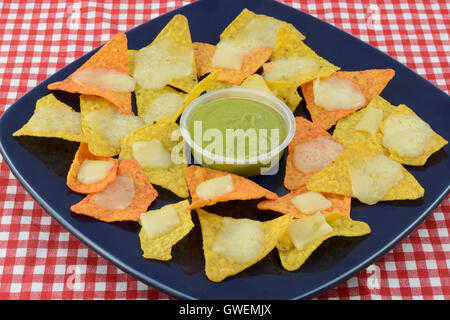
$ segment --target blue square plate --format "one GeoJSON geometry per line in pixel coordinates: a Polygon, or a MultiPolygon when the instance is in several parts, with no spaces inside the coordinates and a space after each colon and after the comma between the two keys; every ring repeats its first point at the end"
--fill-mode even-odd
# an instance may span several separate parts
{"type": "MultiPolygon", "coordinates": [[[[392,247],[412,231],[442,200],[449,191],[449,167],[448,146],[433,155],[424,167],[407,167],[425,189],[425,196],[421,200],[384,202],[370,207],[353,200],[352,219],[366,221],[373,228],[370,235],[358,238],[332,238],[325,242],[297,272],[288,272],[282,268],[275,250],[259,263],[237,275],[226,279],[221,283],[209,282],[205,276],[200,227],[194,213],[195,229],[173,248],[173,259],[168,262],[147,260],[142,257],[138,235],[139,227],[137,223],[105,223],[83,216],[72,213],[68,207],[81,200],[82,196],[68,190],[65,181],[67,172],[78,145],[64,140],[27,137],[12,138],[12,133],[21,127],[32,115],[36,100],[49,93],[47,84],[66,78],[87,60],[97,49],[62,69],[30,91],[10,107],[0,119],[0,150],[13,173],[40,205],[64,227],[100,255],[124,271],[147,284],[174,297],[189,299],[303,299],[313,297],[335,286],[359,272],[388,252],[392,247]]],[[[222,30],[245,8],[260,14],[265,14],[291,23],[307,36],[306,43],[320,55],[346,71],[376,68],[393,68],[397,73],[381,95],[395,105],[403,103],[410,107],[437,132],[448,140],[450,136],[449,116],[450,100],[448,95],[417,74],[377,49],[342,31],[305,13],[271,0],[244,1],[236,0],[201,0],[163,15],[127,32],[129,48],[138,49],[148,45],[175,14],[183,14],[188,18],[193,41],[216,43],[222,30]]],[[[278,175],[255,177],[256,182],[280,195],[288,193],[283,186],[284,169],[278,175]]],[[[160,195],[150,208],[157,208],[180,199],[162,189],[158,189],[160,195]]],[[[58,97],[77,109],[78,99],[76,95],[58,93],[58,97]]],[[[296,114],[309,117],[302,106],[296,114]]],[[[254,210],[255,203],[249,202],[247,206],[249,211],[254,210]]],[[[225,206],[224,211],[234,208],[225,206]]],[[[245,211],[239,202],[240,211],[245,211]]],[[[284,158],[280,164],[284,168],[284,158]]]]}

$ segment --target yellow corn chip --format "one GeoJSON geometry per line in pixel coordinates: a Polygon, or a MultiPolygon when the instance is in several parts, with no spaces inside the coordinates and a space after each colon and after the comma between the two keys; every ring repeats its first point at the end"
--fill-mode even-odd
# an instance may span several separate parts
{"type": "Polygon", "coordinates": [[[187,167],[184,154],[179,154],[184,152],[184,143],[178,125],[174,122],[170,121],[166,118],[154,123],[150,123],[135,130],[124,137],[120,142],[121,150],[119,156],[119,160],[130,159],[134,159],[133,152],[133,143],[140,141],[146,141],[159,140],[168,153],[170,154],[172,163],[168,168],[160,167],[149,167],[141,166],[148,179],[152,184],[157,185],[169,190],[181,198],[185,198],[189,197],[185,174],[187,167]]]}
{"type": "Polygon", "coordinates": [[[38,100],[33,115],[23,127],[13,133],[13,136],[24,136],[47,137],[60,138],[71,141],[86,142],[87,140],[81,128],[81,117],[80,113],[75,111],[70,107],[56,99],[53,94],[49,94],[38,100]]]}
{"type": "Polygon", "coordinates": [[[210,86],[208,87],[207,92],[210,92],[218,90],[231,88],[235,86],[236,85],[231,84],[231,83],[219,80],[214,80],[216,81],[212,82],[210,86]]]}
{"type": "Polygon", "coordinates": [[[220,216],[197,208],[197,210],[202,232],[203,246],[205,261],[205,272],[208,279],[214,282],[220,282],[230,276],[235,275],[255,264],[265,257],[268,253],[272,251],[281,235],[285,233],[292,219],[290,215],[284,215],[278,218],[269,221],[263,222],[261,226],[264,232],[261,251],[259,256],[252,261],[244,262],[237,262],[214,251],[213,248],[216,237],[222,226],[225,219],[237,220],[236,219],[220,216]]]}
{"type": "Polygon", "coordinates": [[[258,74],[254,74],[249,76],[241,83],[240,87],[250,89],[256,90],[264,92],[271,94],[273,94],[271,90],[266,83],[262,76],[258,74]]]}
{"type": "MultiPolygon", "coordinates": [[[[420,166],[424,165],[429,157],[434,153],[439,150],[448,143],[445,139],[433,131],[434,143],[427,147],[424,151],[420,156],[415,158],[411,157],[400,156],[393,148],[388,148],[389,157],[394,160],[398,162],[403,164],[416,166],[420,166]]],[[[410,108],[405,105],[401,104],[389,115],[401,115],[399,114],[417,116],[410,108]]],[[[384,127],[386,119],[386,117],[379,127],[380,131],[384,134],[384,127]]]]}
{"type": "MultiPolygon", "coordinates": [[[[276,30],[281,26],[287,28],[301,40],[305,39],[305,36],[296,29],[293,25],[266,15],[257,14],[245,8],[241,12],[227,27],[220,36],[220,40],[232,39],[239,41],[257,42],[259,40],[258,33],[261,32],[267,37],[271,30],[274,32],[274,36],[276,37],[276,30]],[[259,23],[254,25],[253,30],[246,29],[252,21],[259,23]],[[269,31],[265,28],[271,29],[269,31]],[[249,38],[255,38],[253,39],[247,39],[249,38]]],[[[266,46],[270,43],[262,43],[266,46]]],[[[266,38],[264,42],[268,41],[266,38]]]]}
{"type": "Polygon", "coordinates": [[[80,99],[81,119],[82,129],[87,139],[89,150],[93,155],[110,157],[118,155],[120,151],[120,140],[130,132],[140,127],[145,124],[143,120],[133,114],[122,114],[119,110],[106,100],[100,97],[87,95],[81,95],[80,99]]]}
{"type": "Polygon", "coordinates": [[[355,126],[357,125],[364,115],[367,109],[372,108],[379,109],[383,111],[383,120],[397,108],[391,104],[380,96],[376,96],[369,104],[367,107],[352,114],[351,114],[337,122],[333,134],[333,138],[337,141],[345,146],[346,148],[350,146],[365,140],[370,137],[371,134],[365,131],[361,131],[355,130],[355,126]]]}
{"type": "Polygon", "coordinates": [[[328,223],[334,229],[327,234],[306,244],[301,250],[297,249],[292,242],[287,232],[285,233],[277,244],[278,253],[283,267],[289,271],[294,271],[299,269],[313,252],[327,239],[336,236],[354,237],[369,234],[371,231],[369,225],[363,222],[350,219],[350,217],[342,215],[338,213],[329,213],[323,215],[328,223]]]}
{"type": "Polygon", "coordinates": [[[189,104],[198,97],[204,92],[206,92],[211,85],[216,82],[219,76],[219,72],[215,71],[203,79],[197,84],[195,86],[185,97],[183,104],[179,109],[177,113],[170,119],[175,122],[189,104]]]}
{"type": "Polygon", "coordinates": [[[297,86],[293,83],[288,81],[266,81],[266,83],[275,96],[286,103],[293,113],[295,111],[302,99],[299,94],[297,90],[297,86]]]}
{"type": "MultiPolygon", "coordinates": [[[[308,190],[313,191],[339,194],[347,196],[353,196],[351,179],[348,167],[357,167],[365,159],[377,155],[384,155],[384,149],[381,144],[381,135],[373,135],[370,138],[348,148],[326,167],[311,177],[306,184],[308,190]]],[[[423,197],[424,190],[414,177],[402,166],[402,179],[393,187],[389,191],[381,200],[383,201],[396,200],[417,199],[423,197]]]]}
{"type": "MultiPolygon", "coordinates": [[[[171,251],[173,246],[179,241],[187,235],[194,226],[191,217],[191,212],[185,208],[189,205],[188,199],[168,205],[174,209],[179,219],[179,224],[177,225],[171,230],[165,233],[155,237],[150,238],[143,228],[140,229],[139,235],[143,257],[147,259],[154,259],[166,261],[172,259],[171,251]]],[[[148,213],[156,212],[161,209],[148,211],[148,213]]]]}
{"type": "MultiPolygon", "coordinates": [[[[178,91],[169,86],[166,86],[158,90],[153,90],[144,88],[138,84],[136,84],[135,93],[136,98],[137,114],[147,123],[158,120],[165,117],[171,117],[179,113],[179,110],[183,104],[184,99],[187,95],[185,93],[178,91]]],[[[130,71],[130,74],[133,74],[135,67],[135,63],[134,59],[137,52],[136,50],[128,50],[128,55],[130,71]]]]}
{"type": "MultiPolygon", "coordinates": [[[[318,55],[310,48],[291,30],[282,26],[278,31],[275,45],[272,56],[272,62],[276,62],[278,60],[288,60],[298,58],[309,58],[314,59],[319,69],[309,72],[301,72],[301,71],[294,75],[290,75],[285,79],[277,79],[277,80],[288,81],[292,83],[297,87],[316,78],[329,76],[340,69],[339,67],[335,66],[323,58],[318,55]]],[[[274,80],[276,79],[268,79],[263,72],[263,77],[267,80],[274,80]]],[[[270,62],[265,68],[265,70],[271,67],[270,62]]]]}
{"type": "MultiPolygon", "coordinates": [[[[156,44],[164,40],[169,40],[173,42],[178,49],[188,52],[193,51],[193,49],[188,21],[184,15],[176,14],[170,21],[161,31],[149,46],[156,44]]],[[[168,84],[187,93],[191,91],[197,83],[197,75],[194,55],[192,55],[192,72],[188,75],[178,78],[169,80],[168,84]]],[[[137,61],[135,61],[130,69],[132,69],[134,74],[136,67],[137,61]]],[[[163,52],[169,56],[175,52],[163,52]]],[[[129,58],[135,53],[129,53],[129,58]]]]}

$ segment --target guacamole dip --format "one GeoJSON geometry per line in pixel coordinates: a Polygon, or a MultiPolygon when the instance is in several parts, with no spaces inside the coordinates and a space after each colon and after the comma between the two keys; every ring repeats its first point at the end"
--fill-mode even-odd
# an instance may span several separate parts
{"type": "Polygon", "coordinates": [[[280,115],[273,109],[261,103],[252,100],[240,99],[226,99],[199,106],[192,114],[187,124],[187,128],[195,144],[201,146],[204,150],[214,154],[236,159],[245,159],[266,153],[274,149],[283,142],[287,134],[287,130],[284,122],[280,115]]]}

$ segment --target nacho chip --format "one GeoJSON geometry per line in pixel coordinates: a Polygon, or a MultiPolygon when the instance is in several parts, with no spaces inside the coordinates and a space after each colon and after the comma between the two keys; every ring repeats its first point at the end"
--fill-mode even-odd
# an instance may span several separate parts
{"type": "Polygon", "coordinates": [[[173,204],[170,204],[160,209],[149,211],[140,215],[140,219],[139,221],[142,227],[139,233],[140,242],[143,253],[143,257],[147,259],[153,259],[166,261],[172,259],[171,251],[173,246],[186,236],[194,226],[191,217],[190,211],[185,209],[189,203],[187,199],[173,204]],[[145,229],[145,223],[154,223],[157,222],[165,222],[165,225],[161,231],[162,233],[150,237],[145,229]],[[165,218],[163,211],[169,208],[174,212],[178,218],[176,222],[169,221],[169,224],[163,220],[165,218]],[[150,216],[155,213],[160,215],[159,219],[150,216]],[[150,217],[148,222],[145,221],[146,217],[150,217]]]}
{"type": "MultiPolygon", "coordinates": [[[[304,185],[317,171],[303,172],[298,169],[295,164],[296,161],[295,156],[297,147],[314,139],[322,138],[332,139],[331,135],[326,131],[322,129],[317,125],[302,117],[296,117],[296,130],[293,138],[288,147],[288,155],[286,161],[284,184],[287,189],[292,191],[304,185]]],[[[319,151],[318,149],[317,156],[321,155],[325,156],[327,150],[319,151]]],[[[310,151],[314,153],[314,150],[310,151]]]]}
{"type": "MultiPolygon", "coordinates": [[[[354,167],[359,167],[365,160],[378,155],[384,155],[384,149],[381,144],[381,135],[378,134],[348,148],[331,163],[319,172],[314,175],[307,181],[306,186],[308,190],[325,193],[333,193],[348,196],[354,196],[352,188],[352,184],[350,176],[349,168],[354,167]]],[[[424,194],[424,190],[414,177],[402,166],[402,179],[383,196],[381,201],[399,200],[416,199],[421,198],[424,194]]]]}
{"type": "Polygon", "coordinates": [[[169,190],[181,198],[185,198],[189,197],[185,174],[187,167],[184,154],[179,154],[180,151],[184,153],[184,142],[180,134],[179,126],[174,122],[169,121],[167,119],[145,125],[130,133],[121,140],[121,150],[119,156],[120,161],[127,159],[136,159],[136,156],[133,152],[133,146],[136,142],[158,140],[170,156],[171,164],[169,167],[142,167],[143,171],[151,183],[162,187],[169,190]]]}
{"type": "Polygon", "coordinates": [[[92,69],[111,69],[127,75],[129,74],[128,64],[127,43],[127,39],[126,35],[122,33],[118,33],[102,47],[85,63],[74,73],[64,80],[62,81],[53,83],[48,85],[48,89],[53,90],[60,90],[74,93],[78,93],[103,97],[119,109],[123,113],[128,114],[132,114],[131,96],[131,92],[116,92],[111,90],[88,86],[74,80],[73,75],[78,71],[92,69]]]}
{"type": "MultiPolygon", "coordinates": [[[[298,218],[309,216],[313,213],[307,213],[300,211],[292,201],[296,196],[304,194],[308,192],[305,185],[284,196],[274,200],[265,200],[257,204],[258,209],[263,210],[270,210],[279,212],[284,214],[288,214],[298,218]]],[[[350,216],[351,204],[351,197],[327,193],[322,194],[326,199],[330,201],[330,207],[324,210],[320,211],[325,214],[327,213],[336,212],[341,214],[345,216],[350,216]]]]}
{"type": "Polygon", "coordinates": [[[74,159],[69,170],[67,177],[67,186],[72,190],[79,193],[86,193],[86,194],[98,192],[104,190],[108,184],[115,180],[117,172],[118,166],[118,160],[113,158],[105,157],[98,157],[90,153],[88,147],[87,143],[81,143],[79,148],[75,155],[74,159]],[[104,161],[112,163],[112,167],[102,179],[93,183],[86,183],[79,180],[78,177],[81,168],[85,160],[104,161]]]}
{"type": "Polygon", "coordinates": [[[91,153],[97,156],[103,156],[110,157],[118,155],[120,151],[120,140],[130,132],[144,125],[144,121],[133,114],[123,114],[108,101],[100,97],[90,95],[80,95],[81,122],[82,129],[87,138],[89,149],[91,153]]]}
{"type": "Polygon", "coordinates": [[[404,149],[408,144],[404,140],[413,139],[413,144],[417,143],[420,150],[423,149],[419,156],[400,155],[398,151],[393,147],[388,147],[388,156],[392,159],[400,163],[408,165],[420,166],[424,165],[429,157],[449,142],[435,132],[424,122],[409,108],[405,105],[401,104],[391,113],[386,117],[379,127],[384,136],[382,142],[385,147],[387,146],[385,139],[387,131],[386,126],[387,121],[393,116],[401,115],[405,115],[408,117],[400,119],[400,121],[408,120],[408,122],[415,121],[414,126],[409,127],[405,128],[403,134],[395,128],[390,129],[396,131],[392,133],[392,139],[396,140],[396,144],[401,143],[404,149]],[[418,130],[420,126],[423,130],[418,130]],[[401,140],[400,135],[404,135],[401,140]]]}
{"type": "Polygon", "coordinates": [[[366,223],[359,221],[353,221],[350,217],[342,215],[338,213],[329,213],[324,215],[327,223],[332,227],[332,231],[309,242],[303,246],[300,250],[295,247],[288,233],[285,232],[277,244],[277,248],[282,265],[286,270],[291,271],[298,270],[315,250],[326,240],[335,236],[354,237],[366,235],[371,233],[370,227],[366,223]]]}
{"type": "Polygon", "coordinates": [[[342,119],[337,121],[336,126],[333,133],[333,138],[337,141],[345,146],[346,148],[365,140],[371,136],[371,134],[365,131],[356,130],[355,127],[360,121],[363,117],[368,109],[373,108],[378,109],[383,111],[383,119],[385,119],[394,111],[396,107],[391,104],[380,96],[376,96],[367,106],[367,107],[354,113],[349,115],[342,119]]]}
{"type": "Polygon", "coordinates": [[[207,43],[193,42],[197,71],[197,75],[200,77],[208,73],[215,71],[220,71],[218,80],[228,82],[236,85],[240,85],[244,79],[253,74],[269,59],[272,52],[271,48],[265,47],[251,49],[249,54],[245,55],[240,70],[214,67],[210,65],[216,49],[216,46],[207,43]]]}
{"type": "Polygon", "coordinates": [[[272,91],[271,90],[266,83],[262,76],[258,74],[254,74],[249,76],[241,83],[240,87],[250,89],[256,90],[268,93],[273,95],[272,91]]]}
{"type": "Polygon", "coordinates": [[[220,35],[220,40],[232,40],[243,44],[250,47],[268,47],[273,48],[275,44],[277,32],[281,26],[287,28],[301,40],[305,39],[305,36],[298,31],[293,25],[266,15],[261,14],[257,14],[245,8],[241,12],[227,27],[220,35]]]}
{"type": "Polygon", "coordinates": [[[297,87],[316,78],[329,76],[340,69],[318,55],[310,48],[293,32],[289,28],[281,27],[278,31],[275,45],[272,56],[271,62],[265,65],[263,76],[266,81],[287,81],[292,83],[297,87]]]}
{"type": "MultiPolygon", "coordinates": [[[[156,198],[158,194],[146,177],[144,173],[136,161],[129,159],[121,162],[118,169],[116,180],[120,177],[125,178],[131,178],[134,186],[134,196],[129,204],[125,208],[117,209],[107,208],[98,206],[96,198],[101,193],[105,194],[105,198],[101,198],[103,203],[108,200],[106,197],[110,196],[111,207],[116,198],[121,196],[121,190],[108,190],[112,183],[105,189],[97,193],[92,193],[88,195],[80,202],[70,207],[72,212],[80,214],[86,215],[105,222],[124,221],[138,221],[141,213],[145,212],[150,205],[156,198]]],[[[128,195],[122,195],[125,197],[128,195]]]]}
{"type": "MultiPolygon", "coordinates": [[[[268,253],[272,251],[281,235],[285,233],[293,217],[287,215],[265,222],[260,222],[248,219],[236,219],[220,216],[198,208],[197,211],[202,231],[203,247],[205,262],[205,272],[208,279],[214,282],[220,282],[230,276],[235,275],[255,264],[265,257],[268,253]],[[214,248],[215,242],[223,226],[229,223],[233,224],[243,222],[250,225],[250,229],[255,224],[259,235],[256,244],[235,242],[235,247],[239,250],[250,250],[251,258],[246,261],[236,261],[218,252],[217,248],[214,248]],[[252,251],[251,249],[257,249],[257,252],[252,251]]],[[[241,229],[235,232],[235,236],[229,239],[233,239],[242,234],[248,240],[253,240],[249,236],[245,234],[245,225],[241,229]]],[[[234,243],[229,243],[228,246],[233,246],[234,243]]]]}
{"type": "Polygon", "coordinates": [[[264,197],[267,199],[275,199],[279,198],[276,194],[260,186],[254,182],[248,179],[228,172],[205,168],[200,166],[192,165],[186,171],[186,178],[189,190],[192,200],[192,202],[188,209],[195,209],[212,205],[218,202],[224,202],[234,200],[245,200],[256,199],[264,197]],[[198,192],[198,187],[209,180],[230,175],[232,182],[233,188],[228,192],[206,199],[199,197],[198,192]]]}
{"type": "Polygon", "coordinates": [[[166,26],[161,31],[151,44],[139,50],[135,54],[133,69],[133,75],[140,86],[145,88],[154,90],[161,89],[166,85],[170,85],[187,93],[191,91],[197,83],[197,78],[195,62],[191,38],[188,21],[185,16],[179,14],[174,16],[166,26]]]}
{"type": "Polygon", "coordinates": [[[208,88],[216,82],[219,76],[219,72],[215,71],[204,78],[197,84],[195,86],[185,97],[184,101],[181,107],[179,108],[177,113],[173,116],[171,118],[172,121],[176,121],[190,103],[198,97],[204,92],[208,90],[208,88]]]}
{"type": "Polygon", "coordinates": [[[23,136],[48,137],[59,138],[71,141],[86,142],[87,140],[81,128],[81,117],[80,113],[75,111],[70,107],[56,99],[53,94],[49,94],[38,100],[33,114],[26,124],[14,133],[13,136],[23,136]]]}
{"type": "Polygon", "coordinates": [[[290,109],[293,113],[295,111],[302,99],[299,94],[297,90],[297,86],[293,83],[288,81],[266,81],[266,83],[275,96],[286,103],[286,104],[290,109]]]}
{"type": "Polygon", "coordinates": [[[354,84],[356,88],[360,89],[367,101],[364,104],[352,109],[342,110],[328,110],[315,104],[313,86],[313,82],[306,83],[301,86],[302,92],[306,102],[306,106],[311,116],[312,121],[324,129],[327,130],[337,123],[337,121],[345,117],[366,106],[377,96],[378,96],[395,74],[395,71],[391,69],[369,69],[371,70],[357,71],[340,71],[335,73],[332,77],[336,77],[349,80],[354,84]]]}
{"type": "MultiPolygon", "coordinates": [[[[137,112],[138,116],[142,118],[146,124],[166,117],[172,117],[179,113],[179,111],[183,105],[186,94],[176,90],[169,86],[166,86],[158,90],[145,89],[138,84],[136,84],[135,94],[136,98],[137,112]]],[[[131,75],[134,71],[135,67],[135,61],[134,61],[137,51],[135,50],[128,50],[129,65],[131,75]]]]}

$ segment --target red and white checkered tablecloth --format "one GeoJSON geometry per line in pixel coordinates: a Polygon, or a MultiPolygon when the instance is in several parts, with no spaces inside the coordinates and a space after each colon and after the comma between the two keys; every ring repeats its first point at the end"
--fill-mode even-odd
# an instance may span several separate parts
{"type": "MultiPolygon", "coordinates": [[[[136,280],[100,257],[64,229],[37,204],[18,182],[0,156],[0,299],[166,299],[170,297],[136,280]]],[[[23,1],[0,3],[0,114],[21,96],[59,69],[108,40],[119,31],[125,31],[191,1],[167,1],[129,0],[114,4],[110,0],[92,1],[23,1]]],[[[311,14],[344,30],[380,49],[414,70],[448,93],[450,89],[450,43],[449,39],[450,17],[450,2],[429,0],[377,1],[348,0],[344,1],[317,1],[283,0],[286,4],[311,14]]],[[[365,270],[333,289],[321,295],[316,299],[450,299],[450,204],[448,196],[422,224],[387,254],[365,270]]]]}

